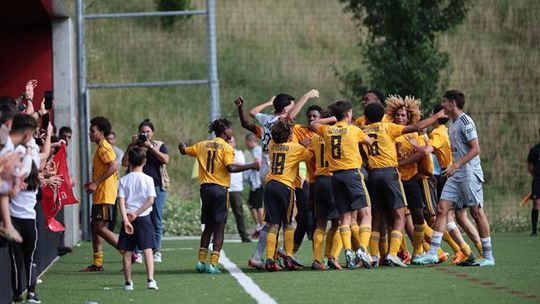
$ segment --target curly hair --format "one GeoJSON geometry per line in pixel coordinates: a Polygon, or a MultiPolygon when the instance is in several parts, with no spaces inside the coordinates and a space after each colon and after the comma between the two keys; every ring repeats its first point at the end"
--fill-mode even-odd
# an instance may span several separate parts
{"type": "Polygon", "coordinates": [[[208,133],[210,133],[214,132],[216,136],[219,136],[224,133],[227,128],[231,128],[232,124],[229,120],[221,118],[217,119],[210,123],[208,129],[208,133]]]}
{"type": "Polygon", "coordinates": [[[286,119],[280,119],[272,125],[271,130],[271,136],[273,141],[279,144],[284,143],[288,141],[292,134],[292,130],[294,125],[294,121],[286,119]]]}
{"type": "Polygon", "coordinates": [[[420,100],[415,98],[414,96],[406,96],[405,99],[397,95],[390,95],[386,100],[387,106],[386,110],[386,114],[393,119],[397,111],[398,110],[403,108],[407,111],[408,123],[410,125],[414,124],[420,120],[421,118],[420,104],[420,100]]]}

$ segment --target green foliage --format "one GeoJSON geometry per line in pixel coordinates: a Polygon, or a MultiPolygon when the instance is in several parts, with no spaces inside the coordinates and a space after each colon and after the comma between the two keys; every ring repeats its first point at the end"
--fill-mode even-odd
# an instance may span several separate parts
{"type": "MultiPolygon", "coordinates": [[[[395,0],[340,0],[347,4],[346,9],[353,13],[353,19],[359,28],[366,27],[369,33],[363,49],[372,87],[380,89],[389,94],[412,95],[417,96],[429,104],[437,98],[440,84],[440,73],[448,64],[448,54],[440,51],[437,39],[437,34],[447,31],[462,23],[466,16],[469,6],[470,0],[448,0],[444,1],[414,0],[401,1],[395,0]]],[[[362,71],[356,70],[349,72],[343,79],[346,85],[357,97],[364,93],[364,87],[357,82],[361,80],[362,71]]]]}
{"type": "MultiPolygon", "coordinates": [[[[190,9],[191,0],[155,0],[156,4],[157,10],[162,11],[179,11],[186,10],[190,9]]],[[[165,16],[160,18],[161,24],[163,28],[167,29],[171,29],[174,25],[178,18],[188,18],[191,16],[183,16],[179,17],[175,16],[165,16]]]]}

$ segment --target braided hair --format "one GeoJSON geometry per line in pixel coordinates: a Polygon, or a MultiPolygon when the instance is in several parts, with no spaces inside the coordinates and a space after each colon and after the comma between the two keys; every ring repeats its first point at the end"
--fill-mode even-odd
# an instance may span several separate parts
{"type": "Polygon", "coordinates": [[[216,136],[219,136],[224,133],[227,128],[231,128],[232,124],[229,120],[222,118],[219,119],[217,119],[210,123],[208,129],[208,133],[212,133],[213,131],[216,136]]]}

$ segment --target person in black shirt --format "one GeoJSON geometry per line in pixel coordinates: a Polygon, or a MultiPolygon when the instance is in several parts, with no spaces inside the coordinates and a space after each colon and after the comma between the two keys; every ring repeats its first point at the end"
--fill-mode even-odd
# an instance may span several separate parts
{"type": "MultiPolygon", "coordinates": [[[[532,185],[531,195],[533,202],[531,213],[532,231],[530,236],[537,236],[537,227],[538,217],[540,206],[540,142],[530,149],[528,156],[528,169],[529,173],[533,176],[532,185]]],[[[539,133],[540,135],[540,128],[539,133]]]]}

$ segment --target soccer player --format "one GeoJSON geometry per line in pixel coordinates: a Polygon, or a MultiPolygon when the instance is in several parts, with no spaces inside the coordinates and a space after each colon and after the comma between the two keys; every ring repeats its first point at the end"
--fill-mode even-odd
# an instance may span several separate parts
{"type": "Polygon", "coordinates": [[[471,266],[475,265],[486,266],[495,266],[495,260],[492,253],[489,222],[483,208],[483,195],[482,186],[484,179],[479,155],[480,149],[475,125],[472,119],[463,112],[465,97],[462,92],[455,90],[449,90],[443,96],[443,107],[445,112],[454,121],[449,130],[454,163],[446,169],[445,174],[448,178],[440,198],[437,208],[437,218],[433,228],[434,230],[429,252],[418,260],[419,264],[432,264],[438,261],[437,253],[447,221],[447,216],[451,207],[458,208],[469,208],[476,222],[481,239],[483,256],[479,263],[475,261],[474,254],[470,253],[470,248],[464,253],[469,256],[467,260],[460,264],[471,266]]]}
{"type": "Polygon", "coordinates": [[[118,243],[118,249],[123,250],[123,268],[125,279],[124,290],[133,290],[134,288],[131,273],[133,251],[137,248],[144,252],[147,275],[147,287],[150,289],[158,289],[157,283],[154,279],[154,266],[153,251],[157,246],[153,224],[150,216],[156,195],[153,178],[143,173],[143,167],[146,161],[146,152],[143,147],[135,146],[128,150],[129,157],[130,173],[120,179],[118,193],[120,210],[123,221],[122,229],[120,232],[118,243]]]}
{"type": "Polygon", "coordinates": [[[373,141],[359,128],[351,124],[353,115],[350,101],[341,100],[332,104],[329,108],[333,118],[314,121],[310,125],[318,134],[324,138],[325,145],[330,149],[329,169],[332,173],[332,188],[336,205],[340,215],[340,224],[339,231],[345,251],[347,265],[348,269],[356,269],[359,260],[366,268],[371,268],[370,259],[366,251],[368,246],[371,233],[371,202],[364,182],[364,178],[360,171],[362,160],[359,150],[359,144],[370,145],[373,141]],[[351,233],[352,216],[354,211],[358,211],[360,218],[360,230],[358,239],[356,240],[360,247],[355,254],[352,250],[351,233]],[[333,121],[337,121],[333,126],[325,125],[333,121]]]}
{"type": "Polygon", "coordinates": [[[181,154],[196,157],[199,165],[199,182],[201,186],[200,191],[202,203],[201,210],[201,222],[205,227],[201,237],[199,253],[199,260],[196,265],[196,270],[202,273],[206,272],[216,274],[221,272],[217,267],[224,236],[224,232],[228,210],[228,189],[230,186],[230,173],[245,171],[251,169],[257,170],[260,166],[257,162],[245,165],[238,165],[234,164],[234,149],[228,142],[232,136],[231,122],[225,119],[218,119],[209,124],[209,133],[214,133],[216,137],[214,139],[202,141],[194,145],[188,147],[182,142],[178,143],[181,154]],[[211,253],[210,264],[206,266],[209,245],[211,236],[213,236],[213,252],[211,253]]]}
{"type": "MultiPolygon", "coordinates": [[[[372,103],[379,103],[383,105],[383,107],[386,107],[386,98],[384,94],[378,90],[372,89],[367,91],[363,97],[362,102],[362,104],[364,108],[368,105],[372,103]]],[[[363,128],[366,124],[366,119],[365,115],[361,116],[355,120],[356,125],[361,128],[363,128]]],[[[382,117],[382,122],[392,122],[392,118],[384,113],[383,119],[382,117]]]]}
{"type": "MultiPolygon", "coordinates": [[[[530,149],[527,160],[528,164],[528,169],[529,173],[533,176],[531,193],[533,201],[533,204],[531,212],[531,221],[532,227],[531,236],[537,236],[537,228],[538,214],[540,207],[540,142],[530,149]]],[[[540,135],[540,128],[539,133],[540,135]]]]}
{"type": "Polygon", "coordinates": [[[107,228],[108,224],[112,219],[117,193],[118,171],[118,165],[116,161],[116,156],[112,147],[106,140],[112,129],[111,124],[107,118],[99,116],[91,119],[90,124],[90,140],[96,144],[97,148],[94,156],[93,165],[92,180],[83,186],[88,194],[93,194],[93,200],[91,216],[91,222],[93,253],[93,264],[84,269],[85,272],[103,271],[103,261],[102,238],[115,248],[117,248],[118,236],[107,228]]]}
{"type": "Polygon", "coordinates": [[[289,270],[294,270],[298,269],[292,258],[294,246],[294,235],[291,230],[292,218],[292,214],[294,206],[294,184],[298,175],[299,165],[300,161],[307,161],[312,158],[312,153],[297,142],[291,142],[292,134],[293,121],[285,119],[281,119],[274,123],[271,129],[272,140],[271,140],[268,148],[271,164],[266,180],[264,199],[266,214],[265,220],[269,225],[270,228],[266,240],[266,258],[265,269],[269,271],[273,271],[277,270],[276,264],[274,260],[278,233],[281,226],[285,229],[284,245],[286,254],[285,265],[289,270]]]}

